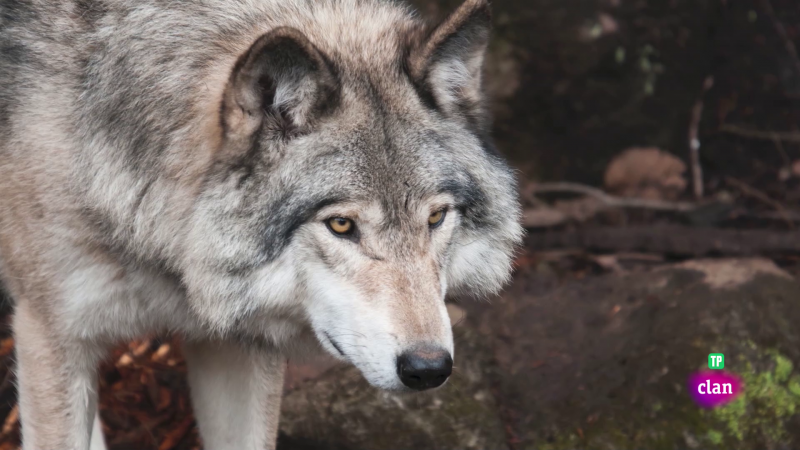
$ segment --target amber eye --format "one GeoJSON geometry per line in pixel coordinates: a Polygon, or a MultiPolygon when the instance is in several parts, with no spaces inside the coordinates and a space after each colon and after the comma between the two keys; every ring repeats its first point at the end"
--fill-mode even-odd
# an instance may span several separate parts
{"type": "Polygon", "coordinates": [[[341,235],[347,235],[351,233],[354,229],[354,224],[352,220],[340,217],[336,217],[327,220],[326,223],[328,227],[334,234],[341,235]]]}
{"type": "Polygon", "coordinates": [[[429,216],[428,223],[431,228],[435,228],[441,225],[444,220],[446,214],[446,210],[442,209],[433,213],[429,216]]]}

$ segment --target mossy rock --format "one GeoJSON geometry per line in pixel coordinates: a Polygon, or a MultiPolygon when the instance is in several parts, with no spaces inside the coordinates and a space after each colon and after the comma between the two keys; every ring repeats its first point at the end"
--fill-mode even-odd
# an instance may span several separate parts
{"type": "Polygon", "coordinates": [[[792,325],[800,323],[800,284],[768,261],[755,259],[699,261],[648,271],[590,277],[542,290],[541,268],[525,268],[510,292],[482,313],[480,328],[494,343],[498,366],[490,373],[499,389],[497,397],[509,421],[509,433],[516,442],[515,449],[674,449],[697,448],[709,449],[800,448],[800,371],[794,369],[800,360],[800,330],[792,325]],[[686,389],[690,373],[707,368],[708,353],[724,353],[726,370],[741,376],[745,386],[743,396],[725,406],[705,411],[694,404],[686,389]],[[505,330],[501,337],[494,337],[495,330],[505,330]]]}
{"type": "Polygon", "coordinates": [[[415,394],[394,394],[380,391],[368,385],[359,372],[353,367],[339,367],[287,394],[284,398],[279,446],[283,450],[302,449],[379,450],[420,449],[489,449],[506,448],[504,433],[487,380],[482,369],[492,357],[477,333],[465,327],[457,327],[455,331],[457,358],[457,369],[446,385],[434,391],[415,394]]]}

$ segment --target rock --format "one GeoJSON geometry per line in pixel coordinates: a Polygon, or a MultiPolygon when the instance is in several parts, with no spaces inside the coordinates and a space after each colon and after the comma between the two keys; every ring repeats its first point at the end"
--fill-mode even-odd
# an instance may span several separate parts
{"type": "Polygon", "coordinates": [[[769,261],[760,259],[717,260],[681,264],[620,274],[615,273],[556,283],[542,282],[541,267],[523,267],[511,289],[491,306],[477,304],[469,309],[469,317],[480,320],[479,328],[493,344],[498,366],[488,372],[497,387],[496,398],[508,420],[508,436],[516,441],[515,449],[636,449],[672,449],[692,447],[708,449],[800,448],[800,371],[795,370],[800,360],[800,283],[769,261]],[[744,379],[745,393],[731,404],[712,410],[699,409],[686,393],[688,374],[707,367],[708,353],[724,353],[726,369],[744,379]]]}
{"type": "Polygon", "coordinates": [[[507,449],[505,435],[484,370],[492,356],[476,331],[460,326],[455,328],[457,356],[455,373],[445,386],[432,392],[399,395],[380,391],[368,385],[359,372],[353,367],[339,367],[285,395],[282,407],[280,449],[365,449],[376,450],[419,449],[507,449]]]}

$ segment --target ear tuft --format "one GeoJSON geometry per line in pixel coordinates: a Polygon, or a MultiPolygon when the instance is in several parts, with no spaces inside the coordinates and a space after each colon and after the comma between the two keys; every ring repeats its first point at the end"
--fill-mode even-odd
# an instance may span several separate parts
{"type": "Polygon", "coordinates": [[[463,4],[436,26],[421,42],[414,46],[409,54],[407,63],[412,81],[422,86],[432,94],[437,106],[447,114],[465,116],[468,121],[483,121],[483,102],[482,77],[483,63],[490,36],[491,26],[491,13],[487,0],[466,0],[463,4]]]}
{"type": "Polygon", "coordinates": [[[230,76],[224,95],[222,109],[222,121],[226,134],[230,137],[248,137],[267,124],[270,129],[280,131],[282,135],[307,127],[331,105],[338,93],[338,82],[333,71],[327,61],[311,42],[297,29],[282,26],[259,37],[238,60],[230,76]]]}

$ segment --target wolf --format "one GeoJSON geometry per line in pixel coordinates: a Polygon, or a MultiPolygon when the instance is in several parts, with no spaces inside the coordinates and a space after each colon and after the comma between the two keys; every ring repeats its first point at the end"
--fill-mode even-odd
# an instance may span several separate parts
{"type": "Polygon", "coordinates": [[[207,450],[255,450],[275,447],[285,359],[296,352],[324,351],[356,366],[373,386],[392,391],[417,391],[441,386],[451,374],[455,350],[445,303],[446,294],[482,296],[498,291],[507,280],[522,233],[514,173],[492,146],[482,75],[491,26],[489,6],[485,0],[468,0],[438,23],[428,23],[399,2],[373,0],[199,0],[188,2],[149,0],[5,0],[0,3],[0,274],[12,301],[23,449],[84,449],[102,446],[97,418],[97,368],[110,347],[122,341],[156,333],[181,336],[199,432],[207,450]]]}

